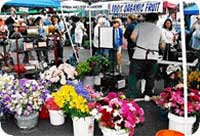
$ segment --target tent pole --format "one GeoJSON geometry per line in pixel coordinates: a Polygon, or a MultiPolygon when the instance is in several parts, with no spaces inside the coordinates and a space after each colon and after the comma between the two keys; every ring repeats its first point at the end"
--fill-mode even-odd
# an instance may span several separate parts
{"type": "Polygon", "coordinates": [[[179,0],[180,6],[180,11],[181,27],[181,35],[182,53],[183,61],[182,65],[183,69],[183,73],[184,89],[184,109],[185,125],[185,130],[184,132],[185,136],[187,136],[187,129],[186,120],[188,117],[188,109],[187,105],[188,101],[187,96],[188,96],[187,91],[187,67],[186,63],[187,65],[186,51],[186,47],[185,32],[185,28],[184,24],[185,26],[184,19],[184,14],[183,1],[181,0],[179,0]]]}
{"type": "Polygon", "coordinates": [[[91,17],[91,1],[89,0],[89,38],[90,52],[90,56],[92,56],[92,25],[91,22],[92,24],[91,17]]]}
{"type": "Polygon", "coordinates": [[[71,34],[70,36],[70,31],[67,25],[66,26],[66,22],[64,20],[64,12],[62,2],[62,0],[60,4],[61,4],[61,11],[63,22],[67,30],[66,30],[71,44],[75,57],[77,61],[78,63],[79,61],[79,57],[78,59],[77,53],[74,47],[74,45],[72,41],[71,34]]]}

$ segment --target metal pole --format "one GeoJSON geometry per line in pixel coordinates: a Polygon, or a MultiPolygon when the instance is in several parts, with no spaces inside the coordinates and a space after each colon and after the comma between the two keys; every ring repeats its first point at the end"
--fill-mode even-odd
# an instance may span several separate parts
{"type": "Polygon", "coordinates": [[[187,64],[186,51],[186,47],[185,32],[184,19],[184,15],[183,0],[179,0],[180,6],[180,17],[181,21],[180,19],[181,23],[181,35],[182,51],[182,55],[183,61],[182,65],[183,69],[183,73],[184,89],[184,109],[185,125],[185,130],[184,132],[185,136],[187,136],[187,129],[186,120],[188,117],[188,109],[187,105],[188,101],[187,96],[188,96],[187,91],[187,67],[186,62],[187,64]]]}
{"type": "Polygon", "coordinates": [[[74,53],[75,55],[75,59],[76,57],[77,62],[79,62],[79,57],[78,59],[77,53],[74,47],[74,45],[72,41],[72,40],[68,26],[67,26],[65,21],[64,20],[64,14],[62,0],[61,2],[61,11],[63,22],[66,27],[67,30],[66,30],[69,38],[70,40],[71,45],[74,53]]]}
{"type": "Polygon", "coordinates": [[[90,52],[90,56],[92,56],[92,25],[91,22],[92,24],[91,17],[91,1],[89,0],[89,38],[90,52]]]}

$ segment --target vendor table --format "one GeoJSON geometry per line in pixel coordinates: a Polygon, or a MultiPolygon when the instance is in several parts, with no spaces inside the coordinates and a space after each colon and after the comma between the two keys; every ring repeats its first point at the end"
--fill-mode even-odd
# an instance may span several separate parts
{"type": "MultiPolygon", "coordinates": [[[[169,65],[180,65],[181,67],[182,63],[183,62],[175,61],[170,61],[164,60],[161,58],[158,59],[158,64],[169,65]]],[[[187,65],[187,66],[192,67],[196,67],[198,63],[198,58],[196,59],[192,62],[188,62],[187,65]]]]}

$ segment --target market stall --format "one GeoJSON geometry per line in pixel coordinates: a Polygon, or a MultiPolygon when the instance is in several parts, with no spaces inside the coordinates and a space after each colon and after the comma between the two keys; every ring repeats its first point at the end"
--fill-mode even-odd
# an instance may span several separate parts
{"type": "MultiPolygon", "coordinates": [[[[95,91],[90,88],[91,86],[84,87],[80,82],[74,81],[77,77],[81,78],[89,76],[92,81],[96,81],[94,76],[99,75],[104,72],[108,69],[108,62],[105,58],[101,58],[97,56],[98,57],[90,57],[85,61],[78,64],[77,69],[65,63],[59,66],[60,67],[53,66],[46,70],[41,73],[41,79],[45,80],[45,82],[38,80],[21,80],[15,79],[6,75],[1,79],[5,78],[7,81],[7,77],[8,78],[11,83],[15,82],[23,85],[21,86],[15,86],[12,84],[7,84],[5,81],[5,86],[9,88],[15,88],[15,90],[21,90],[25,93],[22,95],[27,95],[27,89],[35,91],[39,91],[45,93],[44,95],[39,94],[38,99],[40,102],[35,109],[30,110],[37,110],[44,102],[43,98],[46,94],[46,90],[45,87],[50,87],[51,91],[56,91],[56,93],[52,93],[52,98],[55,98],[55,102],[53,99],[49,99],[49,103],[47,103],[49,110],[55,110],[52,112],[56,112],[59,110],[58,116],[65,114],[72,118],[74,124],[81,122],[78,118],[88,117],[90,109],[87,109],[87,102],[91,101],[96,102],[97,105],[100,106],[98,113],[94,112],[96,115],[100,114],[104,115],[103,112],[106,112],[106,109],[102,111],[101,109],[104,108],[112,102],[117,100],[116,105],[117,106],[113,105],[114,108],[119,106],[119,103],[123,102],[124,106],[127,107],[133,104],[132,109],[128,110],[133,112],[128,112],[128,115],[126,109],[122,110],[125,111],[118,116],[123,116],[122,120],[125,120],[126,116],[129,116],[131,117],[131,120],[138,120],[138,122],[131,122],[127,121],[129,124],[127,129],[123,123],[121,126],[114,126],[107,123],[109,122],[103,122],[109,126],[107,128],[101,127],[102,131],[105,135],[111,132],[106,128],[116,129],[114,128],[117,127],[120,129],[124,128],[127,130],[126,132],[122,131],[118,132],[127,135],[133,135],[135,126],[140,123],[144,122],[144,112],[134,101],[126,100],[122,94],[113,93],[109,94],[101,99],[104,104],[101,108],[101,104],[102,103],[96,100],[101,97],[101,94],[98,94],[99,97],[93,97],[97,96],[95,91]],[[29,85],[27,88],[23,87],[27,84],[29,85]],[[51,84],[49,85],[46,81],[50,81],[51,84]]],[[[140,14],[151,13],[163,13],[163,1],[143,1],[141,2],[115,3],[109,4],[109,10],[111,14],[136,13],[140,14]]],[[[177,65],[183,65],[184,81],[184,103],[185,101],[184,114],[186,120],[188,118],[187,111],[188,111],[187,106],[187,74],[186,65],[193,66],[197,65],[197,60],[196,60],[190,64],[187,64],[185,44],[185,34],[181,33],[182,41],[182,58],[183,62],[178,62],[177,65]]],[[[85,128],[86,125],[81,124],[80,128],[78,125],[74,125],[74,134],[81,135],[82,133],[91,134],[93,133],[94,126],[89,119],[87,124],[87,128],[85,128]],[[81,134],[77,134],[77,129],[81,130],[81,134]]],[[[4,94],[5,93],[1,93],[3,99],[7,108],[11,111],[15,111],[19,116],[22,114],[28,115],[31,113],[26,110],[21,111],[20,108],[18,111],[19,106],[13,108],[9,105],[12,101],[14,103],[15,96],[9,104],[8,99],[3,98],[4,94]]],[[[61,2],[62,14],[64,8],[71,8],[69,9],[78,8],[84,8],[87,6],[82,3],[84,5],[73,5],[75,6],[64,5],[63,6],[61,2]]],[[[184,31],[184,27],[183,4],[180,0],[181,22],[181,26],[182,32],[184,31]]],[[[54,119],[55,123],[51,120],[52,125],[61,125],[64,123],[63,119],[64,117],[62,115],[61,123],[55,122],[59,120],[54,119]]],[[[8,91],[10,98],[17,92],[8,91]]],[[[19,122],[16,123],[21,128],[26,128],[26,126],[21,126],[19,122]]],[[[164,63],[169,64],[168,62],[160,60],[164,63]]],[[[109,113],[106,113],[112,116],[116,116],[109,113]]],[[[89,11],[93,7],[89,6],[89,11]]],[[[32,98],[34,94],[33,94],[29,94],[32,98]]],[[[22,103],[26,106],[26,102],[22,103]]],[[[101,118],[98,118],[100,122],[101,122],[101,118]]],[[[31,98],[30,103],[33,103],[31,98]]],[[[24,4],[25,7],[29,5],[24,4]]],[[[175,62],[169,62],[172,64],[175,62]]],[[[87,83],[83,85],[89,85],[87,83]]],[[[11,105],[17,105],[16,103],[11,105]]],[[[109,121],[110,118],[107,120],[105,121],[109,121]]],[[[114,110],[119,110],[118,108],[114,110]]],[[[127,122],[123,121],[122,123],[127,122]]],[[[115,131],[116,135],[118,135],[115,131]]],[[[91,31],[91,25],[90,28],[91,31]]],[[[91,35],[90,38],[91,41],[91,35]]],[[[91,48],[91,42],[90,45],[91,48]]]]}

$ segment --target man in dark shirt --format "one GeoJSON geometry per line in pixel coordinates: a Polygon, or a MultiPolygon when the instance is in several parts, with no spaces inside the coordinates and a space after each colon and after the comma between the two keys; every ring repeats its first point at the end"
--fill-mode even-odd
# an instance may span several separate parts
{"type": "Polygon", "coordinates": [[[127,20],[128,24],[126,30],[124,34],[124,38],[126,38],[128,43],[128,51],[129,59],[131,62],[132,57],[134,52],[135,42],[132,41],[130,37],[132,32],[137,24],[137,16],[132,14],[128,16],[127,20]]]}

